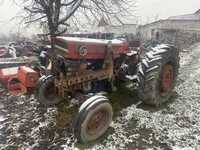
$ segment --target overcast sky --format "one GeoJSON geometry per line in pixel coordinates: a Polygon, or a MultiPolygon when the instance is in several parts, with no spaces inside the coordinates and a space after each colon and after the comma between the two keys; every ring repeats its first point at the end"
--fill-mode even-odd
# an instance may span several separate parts
{"type": "MultiPolygon", "coordinates": [[[[169,17],[170,16],[193,13],[197,10],[200,9],[200,0],[137,0],[136,15],[139,16],[139,22],[146,23],[153,21],[156,19],[164,19],[169,17]]],[[[19,10],[19,8],[10,2],[12,0],[0,0],[0,33],[6,33],[11,31],[15,31],[17,30],[17,26],[10,23],[9,19],[10,19],[16,15],[19,10]]]]}
{"type": "Polygon", "coordinates": [[[193,13],[199,9],[200,9],[200,0],[137,0],[138,2],[137,12],[143,22],[148,22],[148,20],[155,19],[155,18],[162,19],[168,18],[169,16],[180,15],[184,14],[193,13]]]}

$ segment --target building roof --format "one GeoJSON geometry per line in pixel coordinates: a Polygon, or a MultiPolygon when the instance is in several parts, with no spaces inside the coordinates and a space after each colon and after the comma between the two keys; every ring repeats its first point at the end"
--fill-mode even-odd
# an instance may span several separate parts
{"type": "Polygon", "coordinates": [[[103,17],[102,17],[99,22],[98,25],[98,27],[106,26],[109,25],[108,21],[105,21],[107,20],[103,17]]]}
{"type": "Polygon", "coordinates": [[[189,21],[187,22],[192,21],[196,21],[194,22],[198,21],[199,23],[200,19],[200,8],[199,10],[192,14],[190,14],[175,16],[169,17],[168,19],[164,19],[158,20],[154,22],[149,23],[144,25],[140,25],[139,28],[141,28],[155,25],[156,24],[157,24],[170,21],[174,22],[179,21],[179,22],[184,21],[189,21]]]}
{"type": "Polygon", "coordinates": [[[188,14],[176,16],[169,17],[168,19],[171,20],[200,20],[200,8],[199,10],[192,14],[188,14]]]}
{"type": "Polygon", "coordinates": [[[196,11],[195,14],[200,14],[200,9],[196,11]]]}

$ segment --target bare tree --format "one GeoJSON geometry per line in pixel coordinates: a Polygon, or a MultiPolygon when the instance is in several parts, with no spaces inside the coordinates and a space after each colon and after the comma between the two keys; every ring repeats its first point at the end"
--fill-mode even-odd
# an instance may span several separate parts
{"type": "MultiPolygon", "coordinates": [[[[69,26],[73,26],[81,24],[82,21],[85,21],[91,24],[95,21],[100,20],[103,18],[109,22],[112,16],[118,20],[121,18],[125,18],[133,14],[133,9],[131,9],[135,7],[135,0],[22,0],[20,6],[23,6],[25,14],[24,20],[26,24],[38,23],[42,26],[48,28],[48,35],[55,36],[61,34],[67,31],[69,26]]],[[[17,0],[16,3],[20,3],[17,0]]]]}

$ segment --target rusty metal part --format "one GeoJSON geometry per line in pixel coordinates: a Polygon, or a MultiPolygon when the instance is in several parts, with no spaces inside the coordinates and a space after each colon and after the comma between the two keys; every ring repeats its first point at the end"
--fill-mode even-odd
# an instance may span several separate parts
{"type": "Polygon", "coordinates": [[[65,96],[65,92],[73,92],[73,91],[78,89],[82,89],[83,84],[87,83],[88,82],[94,81],[107,79],[110,81],[112,80],[113,76],[113,70],[114,66],[113,61],[113,50],[112,45],[113,44],[109,43],[108,44],[103,66],[103,69],[92,71],[94,70],[87,70],[87,66],[84,63],[80,65],[78,71],[74,74],[70,76],[66,76],[62,73],[60,71],[59,75],[59,79],[55,79],[55,88],[59,89],[58,90],[58,95],[64,98],[65,96]]]}
{"type": "Polygon", "coordinates": [[[105,111],[101,110],[102,111],[99,111],[96,113],[91,117],[87,126],[87,133],[91,135],[95,134],[99,130],[103,127],[104,127],[107,121],[107,113],[105,111]]]}
{"type": "Polygon", "coordinates": [[[7,88],[9,93],[14,96],[21,95],[25,94],[27,92],[27,88],[16,78],[13,78],[9,79],[9,80],[7,84],[7,88]]]}

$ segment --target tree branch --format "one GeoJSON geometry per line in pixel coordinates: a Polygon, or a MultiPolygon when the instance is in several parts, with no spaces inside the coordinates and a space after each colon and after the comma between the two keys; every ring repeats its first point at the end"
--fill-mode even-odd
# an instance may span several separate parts
{"type": "Polygon", "coordinates": [[[27,24],[33,23],[39,21],[44,18],[46,18],[46,15],[42,16],[33,20],[31,20],[24,23],[27,24]]]}
{"type": "Polygon", "coordinates": [[[75,12],[79,7],[83,1],[84,0],[75,0],[74,4],[72,5],[71,10],[70,9],[68,13],[67,11],[67,13],[59,22],[59,24],[61,24],[68,20],[75,12]]]}

